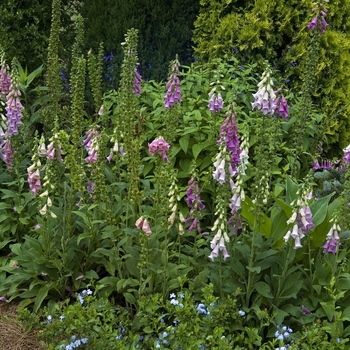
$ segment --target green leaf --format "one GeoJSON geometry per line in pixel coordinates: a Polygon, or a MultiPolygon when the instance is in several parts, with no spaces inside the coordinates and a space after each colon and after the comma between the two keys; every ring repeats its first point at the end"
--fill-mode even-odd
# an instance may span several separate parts
{"type": "Polygon", "coordinates": [[[134,296],[130,293],[127,292],[123,294],[127,302],[129,302],[129,303],[134,305],[136,304],[136,300],[134,296]]]}
{"type": "Polygon", "coordinates": [[[287,204],[290,204],[298,198],[297,192],[298,190],[298,185],[292,181],[289,177],[287,177],[286,186],[286,200],[287,204]]]}
{"type": "Polygon", "coordinates": [[[275,319],[276,324],[282,324],[285,318],[286,317],[290,315],[286,312],[274,306],[273,311],[273,316],[275,319]]]}
{"type": "Polygon", "coordinates": [[[310,209],[312,213],[312,220],[315,226],[321,224],[324,220],[326,216],[328,203],[331,198],[334,194],[335,192],[332,193],[322,198],[315,201],[310,205],[310,209]]]}
{"type": "Polygon", "coordinates": [[[35,299],[34,307],[33,308],[33,312],[36,313],[44,300],[47,296],[50,289],[50,286],[48,285],[46,285],[42,287],[37,294],[36,298],[35,299]]]}
{"type": "Polygon", "coordinates": [[[194,158],[197,159],[198,156],[203,149],[204,148],[203,144],[195,144],[192,146],[192,150],[194,158]]]}
{"type": "Polygon", "coordinates": [[[189,137],[182,137],[179,139],[179,143],[181,147],[185,154],[186,153],[187,153],[188,148],[189,144],[189,137]]]}
{"type": "Polygon", "coordinates": [[[256,283],[255,282],[254,288],[255,286],[256,291],[261,295],[267,298],[273,298],[269,285],[266,283],[261,281],[256,283]]]}
{"type": "Polygon", "coordinates": [[[251,267],[247,266],[246,267],[249,271],[254,272],[259,274],[261,271],[261,267],[259,266],[255,267],[251,267]]]}

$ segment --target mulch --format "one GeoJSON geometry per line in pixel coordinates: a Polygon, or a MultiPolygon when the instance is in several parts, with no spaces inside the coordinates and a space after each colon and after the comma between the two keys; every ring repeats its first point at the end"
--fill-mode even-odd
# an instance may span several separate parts
{"type": "Polygon", "coordinates": [[[41,347],[37,338],[33,330],[26,333],[23,326],[16,319],[17,313],[17,309],[18,305],[11,303],[0,303],[0,350],[40,350],[44,349],[41,347]]]}

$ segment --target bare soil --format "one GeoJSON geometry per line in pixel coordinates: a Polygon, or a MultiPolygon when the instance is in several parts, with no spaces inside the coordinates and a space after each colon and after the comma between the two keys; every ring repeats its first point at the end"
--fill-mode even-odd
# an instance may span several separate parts
{"type": "Polygon", "coordinates": [[[43,349],[40,345],[33,331],[25,333],[24,326],[19,323],[16,319],[17,313],[17,305],[12,303],[0,303],[0,350],[41,350],[43,349]]]}

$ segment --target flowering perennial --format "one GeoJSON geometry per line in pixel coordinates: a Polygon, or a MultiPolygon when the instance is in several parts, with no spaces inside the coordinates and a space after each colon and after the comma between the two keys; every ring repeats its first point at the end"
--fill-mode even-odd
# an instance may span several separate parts
{"type": "Polygon", "coordinates": [[[309,231],[314,225],[312,219],[312,214],[308,202],[310,195],[308,195],[307,200],[303,200],[299,199],[297,202],[297,209],[293,213],[291,217],[287,222],[287,224],[291,224],[293,225],[292,229],[288,230],[288,231],[284,237],[285,242],[287,242],[291,236],[294,239],[295,243],[294,249],[302,248],[301,240],[309,231]]]}
{"type": "Polygon", "coordinates": [[[289,116],[288,112],[289,108],[289,106],[283,94],[281,98],[278,97],[274,102],[275,105],[278,113],[280,116],[285,118],[285,120],[288,120],[289,116]]]}
{"type": "Polygon", "coordinates": [[[41,164],[40,160],[35,161],[30,167],[27,168],[28,176],[28,182],[30,190],[35,196],[41,189],[42,188],[40,176],[40,172],[39,167],[40,169],[41,164]]]}
{"type": "Polygon", "coordinates": [[[142,229],[142,230],[148,237],[152,232],[150,226],[147,220],[142,215],[136,222],[135,224],[138,229],[142,229]]]}
{"type": "Polygon", "coordinates": [[[0,98],[3,98],[7,96],[10,90],[11,82],[11,77],[9,73],[9,68],[5,63],[4,59],[2,57],[1,61],[0,72],[0,98]]]}
{"type": "Polygon", "coordinates": [[[56,132],[49,140],[50,142],[48,146],[47,147],[46,155],[48,159],[52,160],[56,159],[61,162],[63,161],[62,158],[62,151],[60,143],[58,134],[56,132]]]}
{"type": "Polygon", "coordinates": [[[213,227],[212,227],[211,231],[216,233],[211,243],[211,247],[212,251],[209,257],[212,261],[219,255],[219,252],[222,252],[225,261],[230,256],[225,245],[225,242],[229,242],[230,240],[225,229],[225,222],[226,210],[224,206],[219,204],[218,211],[214,214],[219,216],[214,223],[213,227]]]}
{"type": "MultiPolygon", "coordinates": [[[[322,160],[320,163],[317,159],[313,164],[313,169],[314,171],[318,170],[322,170],[324,169],[329,170],[327,169],[332,169],[333,165],[332,165],[331,161],[327,160],[322,160]]],[[[349,156],[349,163],[350,161],[350,150],[349,148],[349,153],[348,158],[349,156]]]]}
{"type": "Polygon", "coordinates": [[[271,73],[270,72],[270,68],[267,68],[262,75],[261,80],[258,84],[258,90],[254,95],[253,93],[254,98],[254,102],[251,103],[253,109],[256,108],[261,111],[265,115],[273,115],[277,106],[275,103],[276,95],[273,89],[273,82],[270,77],[271,73]]]}
{"type": "Polygon", "coordinates": [[[136,95],[140,95],[141,91],[141,78],[142,78],[137,69],[137,67],[135,67],[135,86],[134,91],[136,95]]]}
{"type": "MultiPolygon", "coordinates": [[[[313,30],[313,29],[317,28],[320,34],[324,33],[326,28],[328,25],[325,18],[327,15],[327,8],[326,8],[324,3],[317,3],[315,4],[319,6],[312,9],[312,10],[318,13],[307,26],[309,30],[313,30]]],[[[329,0],[325,0],[326,3],[329,0]]]]}
{"type": "Polygon", "coordinates": [[[94,128],[89,130],[86,132],[87,138],[82,141],[85,149],[88,151],[88,155],[85,159],[86,164],[87,163],[96,163],[98,158],[98,151],[99,149],[98,140],[100,137],[100,135],[94,128]]]}
{"type": "Polygon", "coordinates": [[[169,77],[168,81],[166,85],[167,91],[164,97],[164,101],[165,107],[166,109],[170,109],[176,102],[182,102],[180,94],[181,94],[180,87],[180,82],[179,77],[180,73],[179,68],[180,64],[177,58],[173,61],[173,63],[171,69],[171,73],[169,77]]]}
{"type": "Polygon", "coordinates": [[[349,145],[344,149],[343,150],[344,153],[343,160],[345,164],[349,164],[350,162],[350,145],[349,145]]]}
{"type": "Polygon", "coordinates": [[[335,221],[334,222],[332,226],[326,237],[326,243],[323,245],[324,253],[327,254],[329,253],[336,254],[338,245],[339,245],[339,233],[341,230],[339,224],[332,217],[331,222],[335,221]]]}
{"type": "Polygon", "coordinates": [[[185,220],[186,224],[191,223],[189,228],[189,232],[195,229],[199,233],[201,233],[201,229],[199,220],[201,215],[199,211],[204,210],[205,207],[201,200],[200,195],[200,190],[197,179],[196,175],[194,173],[188,183],[189,186],[186,191],[186,201],[189,208],[190,208],[189,217],[185,220]]]}
{"type": "Polygon", "coordinates": [[[224,102],[220,92],[219,94],[218,92],[217,97],[215,94],[215,89],[217,88],[213,88],[209,94],[209,102],[207,106],[208,106],[211,113],[213,113],[221,111],[223,108],[223,104],[224,102]]]}
{"type": "Polygon", "coordinates": [[[240,157],[241,151],[239,143],[238,128],[236,124],[235,115],[230,111],[226,112],[227,117],[221,127],[220,138],[218,141],[219,146],[225,141],[227,151],[229,152],[230,158],[230,164],[229,171],[236,175],[238,172],[237,168],[240,163],[240,157]]]}
{"type": "Polygon", "coordinates": [[[169,160],[166,153],[169,150],[170,146],[162,137],[159,137],[153,141],[149,144],[148,143],[149,151],[149,152],[153,157],[156,153],[160,155],[165,162],[168,162],[169,160]]]}

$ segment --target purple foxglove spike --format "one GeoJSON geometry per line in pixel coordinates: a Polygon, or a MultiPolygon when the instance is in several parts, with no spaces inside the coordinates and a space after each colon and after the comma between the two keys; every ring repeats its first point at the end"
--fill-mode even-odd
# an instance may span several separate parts
{"type": "Polygon", "coordinates": [[[325,19],[323,15],[321,19],[321,20],[323,28],[323,29],[327,29],[325,28],[329,25],[328,24],[325,19]]]}
{"type": "Polygon", "coordinates": [[[313,30],[315,27],[316,29],[316,27],[318,20],[318,16],[315,16],[312,21],[307,25],[309,26],[307,26],[309,30],[313,30]]]}

